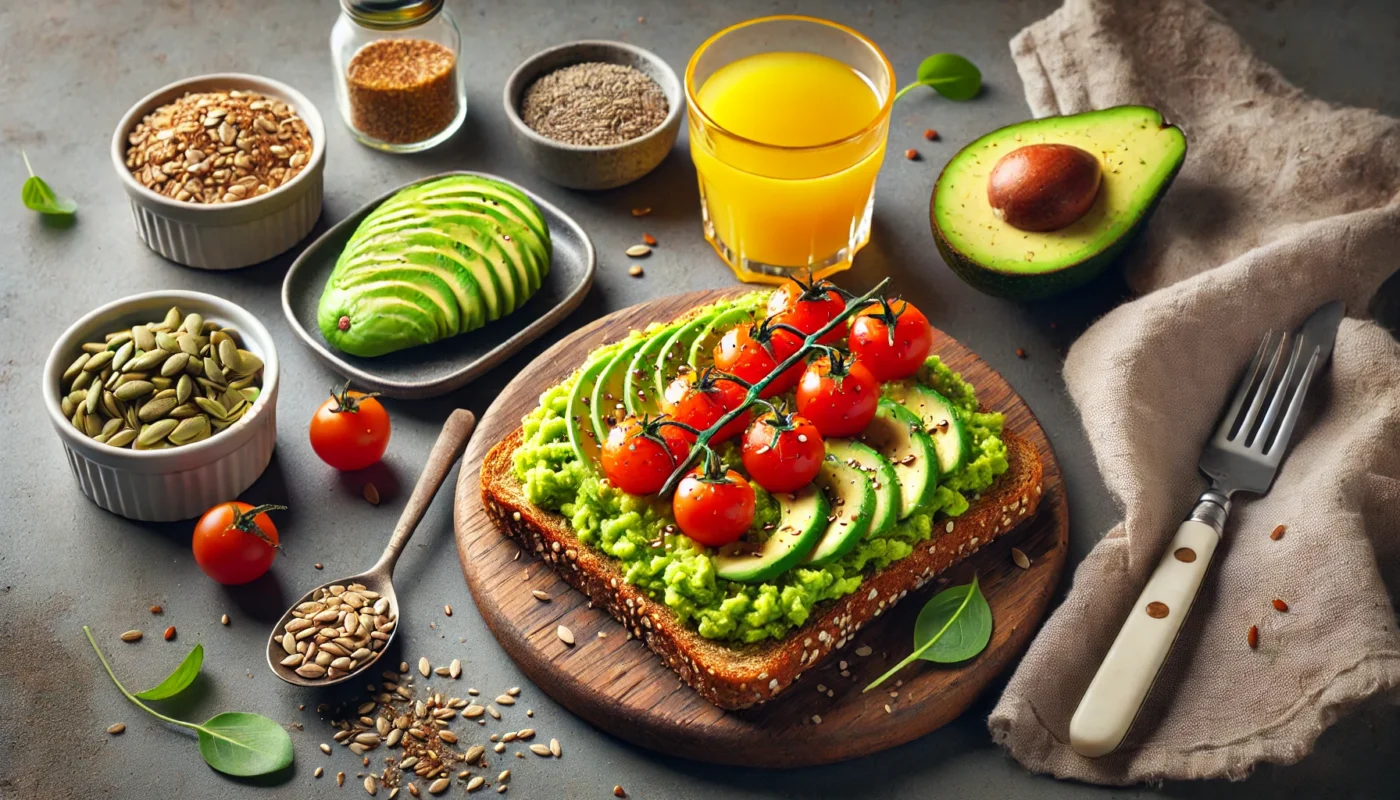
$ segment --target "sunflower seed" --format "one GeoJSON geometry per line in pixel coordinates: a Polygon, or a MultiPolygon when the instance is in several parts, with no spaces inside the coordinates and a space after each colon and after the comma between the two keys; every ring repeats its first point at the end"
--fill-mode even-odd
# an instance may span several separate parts
{"type": "Polygon", "coordinates": [[[122,723],[115,723],[107,728],[107,733],[114,735],[122,734],[125,730],[125,725],[122,723]]]}
{"type": "Polygon", "coordinates": [[[1011,550],[1011,556],[1014,563],[1020,568],[1024,570],[1029,569],[1031,565],[1030,559],[1023,551],[1018,548],[1013,547],[1011,550]]]}
{"type": "Polygon", "coordinates": [[[485,783],[485,779],[481,776],[473,776],[468,782],[466,786],[466,791],[473,792],[481,788],[485,783]]]}
{"type": "Polygon", "coordinates": [[[326,670],[323,666],[312,663],[310,664],[304,664],[295,670],[297,674],[305,678],[318,678],[326,675],[326,670]]]}
{"type": "Polygon", "coordinates": [[[378,785],[374,775],[369,775],[365,777],[363,785],[367,793],[372,796],[376,796],[378,791],[378,785]]]}
{"type": "Polygon", "coordinates": [[[567,627],[563,625],[559,625],[556,631],[557,637],[567,645],[572,647],[575,643],[575,639],[571,630],[567,627]]]}
{"type": "Polygon", "coordinates": [[[459,679],[462,671],[460,659],[453,659],[449,667],[449,674],[454,679],[459,679]]]}
{"type": "Polygon", "coordinates": [[[450,785],[450,779],[446,778],[439,778],[431,783],[428,788],[428,791],[432,794],[439,794],[447,790],[450,785]]]}
{"type": "Polygon", "coordinates": [[[486,712],[485,707],[475,704],[471,704],[461,711],[461,715],[465,718],[471,719],[479,717],[486,712]]]}
{"type": "Polygon", "coordinates": [[[378,491],[373,483],[366,483],[363,488],[363,495],[366,500],[373,505],[377,506],[380,502],[380,496],[378,491]]]}
{"type": "Polygon", "coordinates": [[[643,257],[649,255],[652,251],[650,247],[644,244],[638,244],[629,247],[626,249],[625,254],[630,257],[643,257]]]}
{"type": "Polygon", "coordinates": [[[143,635],[142,631],[138,630],[129,630],[119,635],[120,641],[131,643],[139,641],[143,635]]]}
{"type": "Polygon", "coordinates": [[[495,702],[500,705],[509,706],[514,705],[516,702],[515,698],[511,696],[503,694],[495,698],[495,702]]]}
{"type": "Polygon", "coordinates": [[[325,743],[321,743],[318,747],[324,754],[329,755],[332,753],[332,749],[329,745],[325,743]]]}
{"type": "Polygon", "coordinates": [[[552,756],[552,752],[549,746],[544,744],[537,743],[529,745],[530,751],[539,756],[544,757],[548,757],[552,756]]]}
{"type": "Polygon", "coordinates": [[[538,600],[542,602],[550,602],[552,598],[548,593],[541,590],[536,589],[531,591],[531,594],[538,600]]]}

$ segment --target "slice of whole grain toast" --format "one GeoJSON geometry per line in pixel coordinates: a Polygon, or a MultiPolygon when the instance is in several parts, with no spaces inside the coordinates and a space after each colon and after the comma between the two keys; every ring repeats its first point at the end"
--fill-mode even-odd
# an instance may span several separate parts
{"type": "Polygon", "coordinates": [[[783,638],[750,645],[734,645],[702,637],[667,607],[626,582],[618,561],[579,541],[564,516],[535,507],[526,497],[514,473],[512,454],[521,442],[522,431],[518,429],[490,450],[479,469],[483,506],[496,525],[618,620],[704,698],[724,709],[739,709],[766,702],[854,638],[854,634],[905,596],[1035,514],[1042,493],[1042,464],[1035,446],[1012,431],[1003,432],[1010,468],[957,519],[935,519],[933,537],[916,545],[912,554],[865,578],[855,593],[817,605],[807,622],[783,638]]]}

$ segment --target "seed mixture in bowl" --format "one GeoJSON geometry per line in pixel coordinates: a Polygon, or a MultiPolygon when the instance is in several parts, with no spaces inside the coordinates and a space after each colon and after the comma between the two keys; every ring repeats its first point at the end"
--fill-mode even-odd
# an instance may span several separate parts
{"type": "Polygon", "coordinates": [[[310,161],[314,145],[306,124],[286,102],[251,92],[232,90],[225,92],[190,93],[147,114],[129,134],[126,165],[136,179],[152,191],[180,201],[205,204],[232,203],[260,196],[292,180],[310,161]]]}
{"type": "Polygon", "coordinates": [[[100,341],[88,342],[60,378],[60,410],[76,429],[98,442],[117,447],[145,450],[182,446],[206,439],[240,420],[261,394],[263,362],[255,353],[239,348],[238,332],[203,319],[199,313],[184,314],[173,306],[163,320],[110,332],[100,341]]]}
{"type": "Polygon", "coordinates": [[[557,69],[542,76],[527,88],[522,99],[520,114],[525,124],[539,134],[562,143],[583,146],[603,146],[620,144],[642,136],[661,125],[669,114],[669,104],[664,92],[655,80],[633,67],[608,63],[586,62],[557,69]]]}

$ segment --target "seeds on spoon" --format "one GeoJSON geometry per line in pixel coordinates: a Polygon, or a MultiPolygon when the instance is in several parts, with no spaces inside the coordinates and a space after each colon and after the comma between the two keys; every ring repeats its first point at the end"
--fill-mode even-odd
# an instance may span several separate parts
{"type": "Polygon", "coordinates": [[[397,624],[397,616],[391,612],[385,599],[362,584],[354,583],[347,586],[338,584],[317,589],[310,598],[294,607],[287,623],[273,633],[271,647],[279,649],[287,655],[278,662],[305,679],[337,679],[357,671],[377,660],[397,624]]]}

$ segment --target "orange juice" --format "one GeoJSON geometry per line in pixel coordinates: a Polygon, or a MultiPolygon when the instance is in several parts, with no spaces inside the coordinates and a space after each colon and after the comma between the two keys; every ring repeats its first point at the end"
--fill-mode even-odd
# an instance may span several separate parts
{"type": "Polygon", "coordinates": [[[813,52],[775,51],[745,55],[718,68],[703,81],[694,97],[700,113],[691,116],[691,147],[700,185],[707,237],[740,277],[747,280],[780,280],[788,271],[809,268],[820,275],[848,267],[853,254],[868,241],[870,211],[875,180],[884,155],[888,116],[885,100],[868,77],[842,61],[813,52]]]}

